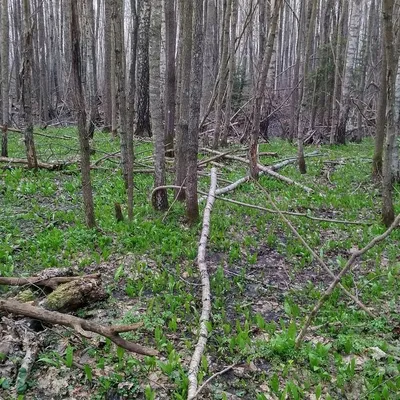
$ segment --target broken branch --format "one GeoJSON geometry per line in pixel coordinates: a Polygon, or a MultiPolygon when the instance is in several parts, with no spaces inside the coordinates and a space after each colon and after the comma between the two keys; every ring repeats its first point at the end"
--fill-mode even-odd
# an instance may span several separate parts
{"type": "MultiPolygon", "coordinates": [[[[105,326],[70,315],[61,313],[54,311],[49,311],[38,307],[12,300],[6,300],[0,299],[0,311],[8,312],[17,315],[21,315],[43,321],[48,323],[71,327],[79,333],[89,332],[93,332],[103,336],[109,339],[119,346],[129,351],[139,354],[152,356],[158,354],[157,350],[145,347],[127,340],[126,340],[119,336],[119,333],[127,331],[125,325],[121,327],[115,326],[105,326]]],[[[141,324],[131,325],[131,330],[137,329],[141,324]]]]}

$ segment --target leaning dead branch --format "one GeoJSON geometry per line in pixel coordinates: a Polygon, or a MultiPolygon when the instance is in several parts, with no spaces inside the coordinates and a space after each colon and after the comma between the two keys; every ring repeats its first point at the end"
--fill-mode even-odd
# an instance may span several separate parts
{"type": "MultiPolygon", "coordinates": [[[[294,234],[301,242],[305,247],[313,256],[320,264],[329,275],[334,279],[337,278],[328,266],[322,259],[308,244],[288,219],[284,216],[282,211],[277,207],[270,194],[257,182],[255,183],[263,190],[267,197],[269,201],[276,211],[294,234]]],[[[377,317],[359,300],[359,299],[346,289],[343,285],[339,283],[339,286],[342,291],[362,309],[369,315],[373,318],[377,317]]]]}
{"type": "Polygon", "coordinates": [[[52,324],[67,326],[72,328],[80,334],[89,338],[91,332],[101,335],[109,339],[119,346],[129,351],[139,354],[152,356],[158,354],[157,350],[145,347],[122,338],[119,334],[125,332],[131,331],[139,328],[141,324],[126,325],[120,326],[104,326],[91,321],[85,320],[74,316],[53,311],[49,311],[42,308],[23,303],[13,300],[6,300],[0,299],[0,311],[11,313],[17,315],[21,315],[43,321],[52,324]]]}
{"type": "Polygon", "coordinates": [[[188,395],[187,399],[191,400],[195,398],[197,393],[197,387],[198,383],[197,376],[199,366],[202,355],[207,342],[208,334],[207,324],[210,318],[211,304],[210,282],[205,259],[206,255],[206,249],[210,228],[210,217],[214,201],[217,182],[217,176],[216,169],[212,167],[211,174],[211,181],[209,193],[203,217],[203,225],[198,250],[198,267],[200,272],[202,285],[202,311],[200,319],[199,337],[189,366],[188,379],[189,380],[188,395]]]}
{"type": "Polygon", "coordinates": [[[387,238],[394,229],[397,228],[400,222],[400,213],[395,219],[388,229],[382,234],[374,238],[363,248],[359,250],[353,252],[351,256],[344,267],[317,302],[312,310],[308,316],[302,329],[298,335],[295,343],[297,348],[300,345],[310,325],[322,306],[329,297],[335,288],[340,282],[344,275],[347,274],[350,269],[354,264],[358,258],[375,246],[377,244],[387,238]]]}

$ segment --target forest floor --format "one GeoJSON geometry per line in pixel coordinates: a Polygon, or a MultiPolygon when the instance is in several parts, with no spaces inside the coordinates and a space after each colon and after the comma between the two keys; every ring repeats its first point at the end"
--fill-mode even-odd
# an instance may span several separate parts
{"type": "MultiPolygon", "coordinates": [[[[84,225],[79,173],[76,163],[61,171],[40,170],[36,173],[20,168],[0,169],[0,276],[30,276],[48,267],[71,267],[78,274],[100,272],[109,296],[108,300],[78,311],[78,316],[106,323],[143,322],[143,327],[125,337],[159,350],[160,357],[142,357],[122,351],[103,338],[84,339],[69,329],[46,326],[43,344],[30,376],[29,386],[20,399],[186,399],[188,365],[195,344],[201,309],[201,289],[196,260],[201,222],[195,227],[186,226],[184,206],[177,201],[167,214],[154,212],[149,196],[153,185],[152,174],[135,174],[134,222],[115,222],[114,201],[125,205],[125,193],[117,158],[110,158],[102,162],[92,174],[98,230],[87,230],[84,225]]],[[[200,399],[399,399],[400,387],[400,251],[400,229],[364,255],[341,282],[378,316],[375,320],[361,310],[337,289],[323,306],[300,348],[295,350],[294,339],[311,309],[331,280],[278,216],[216,199],[211,217],[211,231],[207,252],[212,294],[212,313],[208,343],[200,367],[200,382],[233,364],[227,372],[215,377],[200,394],[200,399]]],[[[258,181],[271,195],[281,210],[297,211],[320,217],[366,222],[370,225],[335,224],[298,217],[288,217],[309,245],[337,273],[355,249],[359,249],[385,230],[380,221],[380,187],[371,180],[372,139],[339,147],[306,147],[306,154],[317,149],[321,155],[307,159],[308,173],[301,176],[294,165],[287,165],[280,173],[314,189],[312,194],[264,175],[258,181]]],[[[46,129],[45,134],[65,137],[58,139],[35,136],[41,161],[74,159],[79,154],[74,129],[46,129]]],[[[16,369],[24,354],[23,348],[11,357],[15,369],[0,358],[0,399],[17,399],[15,384],[16,369]]],[[[253,182],[247,182],[225,196],[235,200],[271,208],[264,192],[253,182]]],[[[276,151],[279,158],[261,157],[261,163],[268,165],[296,154],[295,146],[276,139],[260,146],[260,151],[276,151]]],[[[218,168],[219,186],[227,185],[221,179],[233,182],[247,173],[245,164],[224,160],[218,168]]],[[[108,135],[95,132],[93,161],[118,150],[118,141],[110,141],[108,135]]],[[[152,143],[137,142],[135,147],[137,168],[150,168],[152,143]]],[[[23,157],[23,143],[17,134],[10,134],[10,157],[23,157]]],[[[205,167],[199,186],[204,192],[209,190],[209,168],[205,167]]],[[[0,288],[3,296],[15,295],[19,289],[0,288]]],[[[5,331],[9,315],[0,320],[0,331],[5,331]]],[[[400,213],[400,195],[396,187],[396,210],[400,213]]],[[[167,178],[172,184],[172,172],[167,178]]]]}

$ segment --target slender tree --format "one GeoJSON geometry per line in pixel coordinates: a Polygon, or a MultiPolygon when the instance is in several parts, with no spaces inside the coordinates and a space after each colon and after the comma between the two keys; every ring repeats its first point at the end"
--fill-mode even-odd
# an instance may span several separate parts
{"type": "MultiPolygon", "coordinates": [[[[154,177],[154,183],[155,187],[162,186],[166,184],[165,159],[165,134],[162,123],[162,115],[163,111],[161,103],[160,82],[160,56],[161,34],[161,0],[151,0],[151,16],[150,39],[150,107],[152,127],[152,131],[154,143],[154,155],[155,163],[154,168],[155,172],[154,177]]],[[[168,199],[166,190],[162,189],[157,191],[152,199],[153,207],[157,210],[166,210],[168,207],[168,199]]]]}
{"type": "Polygon", "coordinates": [[[137,70],[137,115],[136,136],[151,136],[149,101],[149,39],[150,17],[150,4],[149,0],[143,0],[139,2],[139,16],[138,39],[137,70]]]}
{"type": "Polygon", "coordinates": [[[24,135],[28,168],[37,169],[38,166],[33,134],[32,98],[32,69],[31,65],[33,57],[32,27],[30,3],[30,0],[23,0],[24,26],[24,37],[23,60],[23,64],[21,74],[22,89],[21,104],[21,109],[23,112],[23,118],[25,126],[24,129],[24,135]]]}
{"type": "MultiPolygon", "coordinates": [[[[184,0],[182,5],[181,14],[181,22],[183,25],[183,37],[181,81],[180,110],[179,120],[177,129],[176,146],[175,155],[176,153],[176,169],[175,184],[179,186],[183,185],[187,174],[187,155],[188,137],[189,115],[190,78],[192,50],[192,22],[193,0],[184,0]]],[[[177,196],[179,200],[184,200],[185,196],[185,191],[181,190],[182,191],[177,190],[177,196]]]]}
{"type": "Polygon", "coordinates": [[[383,0],[382,11],[383,18],[384,40],[387,66],[386,71],[387,103],[386,142],[385,143],[382,172],[383,172],[382,185],[382,218],[385,225],[390,226],[394,219],[394,209],[392,192],[393,188],[392,162],[394,143],[396,139],[396,130],[395,117],[396,113],[395,106],[395,84],[397,69],[394,41],[393,26],[393,22],[392,18],[394,10],[394,0],[383,0]]]}
{"type": "Polygon", "coordinates": [[[86,110],[82,83],[81,52],[81,47],[80,40],[81,36],[79,22],[77,0],[70,0],[71,23],[70,30],[71,38],[72,76],[75,109],[78,119],[78,129],[80,148],[81,161],[82,189],[86,223],[89,228],[95,227],[95,221],[94,208],[90,170],[90,155],[89,136],[86,123],[86,110]]]}
{"type": "Polygon", "coordinates": [[[260,78],[257,85],[255,97],[253,103],[253,119],[249,150],[250,174],[254,179],[258,179],[258,140],[260,131],[261,109],[266,83],[269,68],[276,35],[277,25],[279,14],[282,4],[282,0],[275,0],[271,22],[262,60],[260,78]]]}
{"type": "Polygon", "coordinates": [[[9,112],[9,44],[10,40],[9,33],[9,23],[8,0],[2,0],[0,6],[2,9],[2,16],[1,36],[2,40],[1,45],[1,70],[2,74],[1,78],[2,94],[2,121],[3,125],[2,134],[2,139],[1,154],[4,158],[8,156],[8,136],[9,112]]]}
{"type": "Polygon", "coordinates": [[[189,223],[195,223],[199,218],[199,214],[197,192],[197,170],[199,126],[201,100],[202,94],[203,66],[204,29],[203,24],[203,2],[200,0],[196,0],[194,5],[193,24],[193,47],[192,51],[190,104],[188,138],[186,193],[186,203],[187,215],[189,223]]]}
{"type": "Polygon", "coordinates": [[[165,44],[165,57],[166,61],[164,101],[165,111],[165,136],[166,156],[174,156],[173,146],[175,122],[175,111],[176,82],[175,59],[176,42],[175,9],[175,0],[165,0],[165,33],[166,37],[165,44]]]}

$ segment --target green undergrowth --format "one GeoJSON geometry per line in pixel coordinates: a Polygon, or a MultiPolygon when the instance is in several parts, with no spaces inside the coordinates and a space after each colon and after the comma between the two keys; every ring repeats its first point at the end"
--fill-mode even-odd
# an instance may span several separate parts
{"type": "MultiPolygon", "coordinates": [[[[78,341],[71,335],[66,349],[60,355],[54,343],[60,338],[52,337],[35,365],[28,393],[41,399],[37,379],[44,369],[56,368],[60,377],[70,374],[94,400],[115,394],[121,398],[186,399],[188,365],[195,343],[201,308],[201,285],[195,262],[201,222],[191,228],[186,224],[184,206],[177,201],[166,215],[153,211],[150,198],[153,182],[151,174],[135,174],[134,221],[117,223],[114,216],[114,202],[120,202],[125,209],[125,193],[116,158],[103,161],[92,173],[97,230],[89,230],[84,227],[79,170],[73,162],[62,171],[40,170],[36,173],[20,168],[0,170],[0,276],[28,276],[48,267],[72,267],[79,273],[91,273],[99,268],[110,296],[108,301],[77,313],[88,318],[102,308],[104,322],[124,323],[143,322],[143,327],[125,337],[158,349],[161,356],[141,359],[116,348],[107,340],[97,344],[89,340],[78,341]]],[[[399,278],[400,272],[399,247],[400,231],[393,232],[389,239],[370,250],[341,282],[378,315],[376,319],[369,317],[336,289],[321,310],[301,349],[295,349],[294,340],[306,316],[331,280],[278,216],[216,199],[211,218],[211,231],[207,253],[212,295],[212,317],[209,325],[210,337],[199,370],[199,383],[230,364],[237,364],[232,370],[214,379],[203,393],[203,398],[223,399],[232,394],[244,399],[397,399],[400,392],[399,361],[400,356],[399,278]]],[[[307,158],[307,175],[301,175],[294,164],[283,168],[280,173],[314,189],[312,194],[264,175],[258,180],[281,210],[299,212],[323,218],[365,222],[365,225],[337,224],[287,216],[309,245],[337,272],[344,265],[352,250],[365,246],[372,238],[385,230],[380,221],[380,188],[370,178],[373,143],[369,139],[361,143],[338,147],[306,147],[306,154],[318,149],[320,156],[307,158]]],[[[79,154],[74,128],[49,129],[44,134],[63,138],[35,137],[41,161],[72,160],[79,154]]],[[[225,196],[238,201],[271,208],[265,193],[251,180],[225,196]]],[[[261,157],[261,163],[269,165],[297,154],[294,145],[280,140],[260,145],[260,151],[276,151],[279,158],[261,157]]],[[[93,161],[118,150],[118,140],[111,141],[107,134],[95,132],[93,161]]],[[[218,169],[219,177],[232,182],[247,174],[245,166],[230,160],[218,169]]],[[[152,144],[138,141],[135,146],[137,169],[151,164],[152,144]]],[[[23,157],[23,144],[15,133],[10,139],[10,157],[23,157]]],[[[201,176],[199,188],[208,192],[209,176],[201,176]]],[[[400,213],[399,190],[395,187],[396,210],[400,213]]],[[[0,379],[5,394],[10,383],[0,379]]],[[[173,183],[173,175],[168,174],[168,183],[173,183]]]]}

